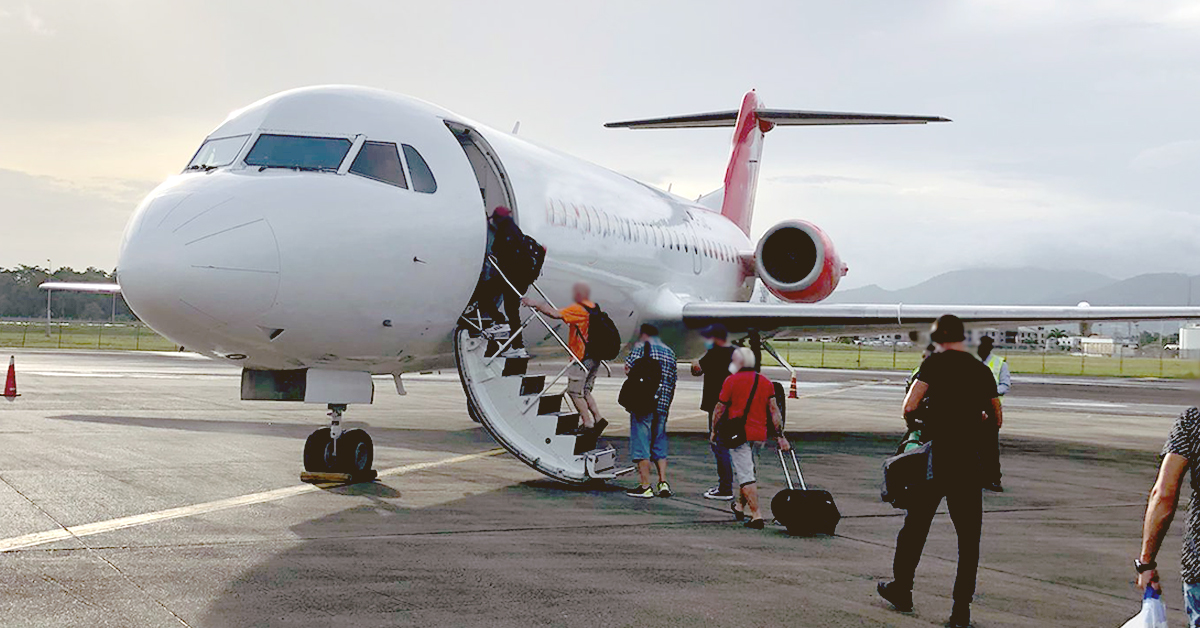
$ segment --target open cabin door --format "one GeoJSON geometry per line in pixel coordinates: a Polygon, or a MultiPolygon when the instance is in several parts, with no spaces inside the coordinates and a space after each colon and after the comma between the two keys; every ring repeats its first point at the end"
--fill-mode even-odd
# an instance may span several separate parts
{"type": "Polygon", "coordinates": [[[511,186],[502,164],[489,144],[476,130],[463,124],[447,121],[446,125],[459,142],[477,178],[484,210],[488,217],[495,208],[503,206],[509,208],[519,225],[519,213],[511,186]]]}

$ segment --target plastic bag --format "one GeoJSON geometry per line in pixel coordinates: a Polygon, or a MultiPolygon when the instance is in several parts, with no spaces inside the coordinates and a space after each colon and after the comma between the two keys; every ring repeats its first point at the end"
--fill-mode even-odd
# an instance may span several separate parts
{"type": "Polygon", "coordinates": [[[1141,612],[1125,623],[1122,628],[1167,628],[1166,609],[1161,597],[1161,593],[1157,591],[1152,587],[1147,587],[1143,599],[1141,612]]]}

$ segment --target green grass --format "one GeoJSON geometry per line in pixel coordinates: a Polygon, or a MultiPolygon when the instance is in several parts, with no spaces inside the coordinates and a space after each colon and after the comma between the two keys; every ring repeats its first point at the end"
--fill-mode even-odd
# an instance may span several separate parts
{"type": "MultiPolygon", "coordinates": [[[[1000,352],[1007,358],[1012,373],[1129,377],[1200,378],[1200,361],[1179,359],[1175,357],[1128,357],[1124,358],[1071,355],[1059,352],[1000,352]]],[[[772,343],[783,357],[796,367],[912,371],[920,362],[920,352],[912,348],[901,348],[894,352],[891,348],[859,346],[837,343],[784,341],[772,343]]],[[[769,364],[779,364],[766,355],[763,360],[769,364]]]]}
{"type": "Polygon", "coordinates": [[[45,322],[0,321],[0,347],[87,349],[174,351],[178,349],[177,345],[159,335],[144,325],[136,323],[115,323],[54,322],[47,337],[45,322]]]}

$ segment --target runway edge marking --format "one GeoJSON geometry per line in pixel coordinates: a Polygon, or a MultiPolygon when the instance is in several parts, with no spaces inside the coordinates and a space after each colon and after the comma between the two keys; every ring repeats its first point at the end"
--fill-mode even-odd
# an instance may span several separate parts
{"type": "MultiPolygon", "coordinates": [[[[4,553],[68,539],[88,536],[133,527],[264,503],[322,490],[321,486],[303,484],[283,488],[135,515],[18,536],[0,540],[0,553],[4,553]]],[[[396,476],[503,454],[505,450],[499,448],[491,450],[425,462],[409,464],[380,471],[378,477],[396,476]]]]}

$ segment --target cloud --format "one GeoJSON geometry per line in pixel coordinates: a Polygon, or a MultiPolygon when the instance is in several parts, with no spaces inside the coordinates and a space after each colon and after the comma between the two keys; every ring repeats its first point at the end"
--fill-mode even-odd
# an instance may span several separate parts
{"type": "Polygon", "coordinates": [[[1172,169],[1181,166],[1195,166],[1200,165],[1200,140],[1181,140],[1143,150],[1134,157],[1130,164],[1135,170],[1146,171],[1172,169]]]}

